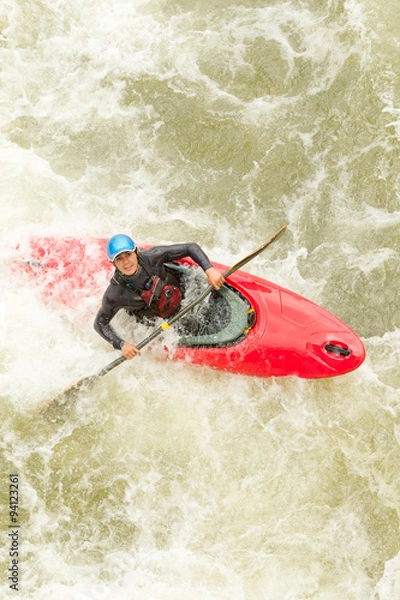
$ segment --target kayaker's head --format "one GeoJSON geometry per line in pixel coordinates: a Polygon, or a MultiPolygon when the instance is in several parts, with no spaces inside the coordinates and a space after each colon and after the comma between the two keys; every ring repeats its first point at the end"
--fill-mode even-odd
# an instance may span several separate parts
{"type": "Polygon", "coordinates": [[[107,243],[107,254],[109,259],[123,275],[132,275],[136,273],[139,266],[137,252],[137,247],[134,241],[128,236],[124,234],[117,234],[109,239],[107,243]]]}

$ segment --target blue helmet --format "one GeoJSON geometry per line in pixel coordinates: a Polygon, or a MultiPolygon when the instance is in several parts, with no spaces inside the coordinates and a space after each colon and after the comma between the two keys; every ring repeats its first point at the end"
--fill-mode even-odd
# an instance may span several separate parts
{"type": "Polygon", "coordinates": [[[108,258],[112,263],[118,255],[124,252],[131,252],[136,249],[136,245],[134,241],[128,236],[124,234],[117,234],[108,240],[106,248],[108,258]]]}

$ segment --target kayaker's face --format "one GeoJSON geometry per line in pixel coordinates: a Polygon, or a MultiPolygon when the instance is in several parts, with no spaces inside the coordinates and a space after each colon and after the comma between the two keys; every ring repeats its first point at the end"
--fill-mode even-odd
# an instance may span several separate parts
{"type": "Polygon", "coordinates": [[[116,257],[114,261],[114,264],[119,271],[124,275],[129,276],[135,274],[138,269],[138,262],[137,255],[135,251],[131,252],[127,251],[123,252],[116,257]]]}

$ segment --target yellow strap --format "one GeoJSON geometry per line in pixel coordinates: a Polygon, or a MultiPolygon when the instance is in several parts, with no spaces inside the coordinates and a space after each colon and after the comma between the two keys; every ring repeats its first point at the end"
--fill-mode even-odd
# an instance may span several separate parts
{"type": "MultiPolygon", "coordinates": [[[[246,335],[250,332],[254,324],[252,325],[251,325],[242,332],[246,335]]],[[[253,307],[249,309],[248,312],[249,315],[253,313],[255,313],[255,309],[253,307]]]]}
{"type": "Polygon", "coordinates": [[[168,329],[170,326],[168,322],[165,322],[161,325],[161,329],[164,330],[168,329]]]}

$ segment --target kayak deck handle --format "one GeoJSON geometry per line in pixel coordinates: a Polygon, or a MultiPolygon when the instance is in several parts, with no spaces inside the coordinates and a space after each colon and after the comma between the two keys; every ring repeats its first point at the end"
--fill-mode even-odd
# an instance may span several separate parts
{"type": "Polygon", "coordinates": [[[330,342],[325,344],[324,349],[327,352],[335,355],[338,356],[346,358],[350,356],[351,355],[351,351],[346,345],[336,342],[330,342]]]}

